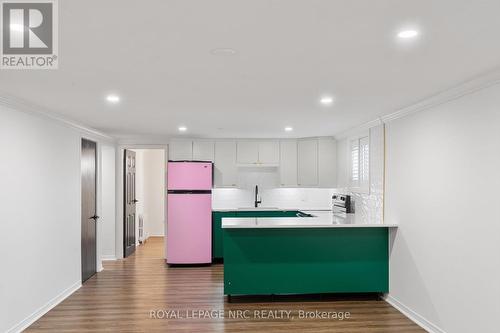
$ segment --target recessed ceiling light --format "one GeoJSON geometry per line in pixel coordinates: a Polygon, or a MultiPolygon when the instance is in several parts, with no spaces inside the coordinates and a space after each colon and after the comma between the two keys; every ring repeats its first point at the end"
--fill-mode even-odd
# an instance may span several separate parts
{"type": "Polygon", "coordinates": [[[289,132],[294,130],[293,129],[293,128],[288,126],[286,128],[285,126],[285,131],[289,132]]]}
{"type": "Polygon", "coordinates": [[[221,56],[231,56],[236,54],[237,53],[235,49],[229,48],[217,48],[212,50],[211,49],[211,54],[221,56]]]}
{"type": "Polygon", "coordinates": [[[179,128],[178,126],[178,130],[181,132],[185,132],[187,129],[188,128],[184,126],[180,126],[179,128]]]}
{"type": "Polygon", "coordinates": [[[111,95],[106,96],[106,100],[111,103],[116,103],[120,102],[120,98],[119,96],[114,94],[109,94],[111,95]]]}
{"type": "Polygon", "coordinates": [[[415,30],[403,30],[399,32],[397,36],[402,39],[409,39],[417,37],[419,35],[419,31],[415,30]]]}
{"type": "Polygon", "coordinates": [[[333,97],[329,96],[325,96],[320,99],[320,103],[324,105],[331,105],[333,102],[333,97]]]}

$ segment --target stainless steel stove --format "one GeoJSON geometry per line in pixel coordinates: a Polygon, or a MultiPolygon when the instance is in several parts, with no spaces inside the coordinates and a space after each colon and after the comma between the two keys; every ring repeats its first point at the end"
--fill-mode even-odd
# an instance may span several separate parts
{"type": "Polygon", "coordinates": [[[332,197],[332,210],[334,214],[344,214],[351,213],[351,204],[350,197],[349,195],[339,194],[334,194],[332,197]]]}

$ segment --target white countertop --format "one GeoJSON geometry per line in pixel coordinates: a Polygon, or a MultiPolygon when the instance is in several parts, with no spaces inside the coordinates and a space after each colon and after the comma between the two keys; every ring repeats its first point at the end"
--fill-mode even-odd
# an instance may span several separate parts
{"type": "Polygon", "coordinates": [[[377,227],[396,228],[397,224],[367,223],[360,218],[358,218],[356,214],[333,214],[331,211],[301,210],[303,212],[314,215],[314,217],[287,217],[265,218],[222,218],[222,228],[314,228],[347,227],[377,227]]]}
{"type": "Polygon", "coordinates": [[[212,208],[213,211],[222,212],[253,211],[305,211],[303,212],[310,211],[331,211],[331,208],[309,208],[303,209],[294,207],[294,208],[272,207],[256,207],[258,208],[250,207],[245,207],[241,208],[212,208]]]}

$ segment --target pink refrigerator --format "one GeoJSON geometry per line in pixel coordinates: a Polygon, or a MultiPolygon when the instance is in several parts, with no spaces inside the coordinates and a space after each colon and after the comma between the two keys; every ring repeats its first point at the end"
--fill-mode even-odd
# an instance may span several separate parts
{"type": "Polygon", "coordinates": [[[167,168],[167,185],[168,189],[167,200],[167,214],[166,259],[168,264],[200,264],[211,263],[212,257],[212,247],[211,194],[213,174],[213,166],[211,162],[169,161],[167,168]]]}

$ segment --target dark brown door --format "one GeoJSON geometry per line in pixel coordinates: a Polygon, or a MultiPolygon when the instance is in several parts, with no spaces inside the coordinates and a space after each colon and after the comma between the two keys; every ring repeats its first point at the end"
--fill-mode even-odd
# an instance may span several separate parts
{"type": "Polygon", "coordinates": [[[136,198],[136,157],[135,152],[129,150],[125,150],[124,159],[124,234],[124,257],[127,257],[135,251],[135,228],[136,208],[136,204],[138,201],[136,198]]]}
{"type": "Polygon", "coordinates": [[[82,203],[81,212],[81,245],[82,281],[85,281],[96,273],[96,224],[98,217],[96,214],[96,195],[97,151],[96,143],[82,138],[81,161],[81,199],[82,203]]]}

